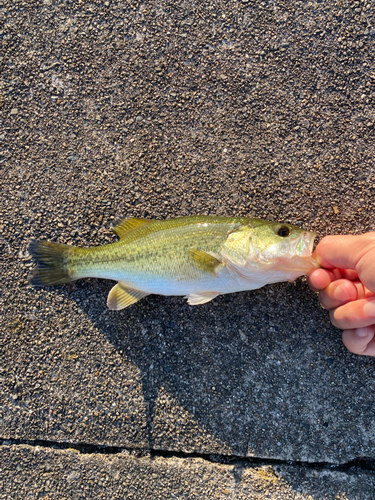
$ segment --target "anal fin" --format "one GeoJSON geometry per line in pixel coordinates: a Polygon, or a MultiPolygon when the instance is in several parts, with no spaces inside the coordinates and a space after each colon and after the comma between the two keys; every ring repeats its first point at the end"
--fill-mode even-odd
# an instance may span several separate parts
{"type": "Polygon", "coordinates": [[[108,296],[107,303],[109,309],[114,310],[120,310],[125,308],[137,302],[144,297],[148,295],[147,293],[129,288],[119,282],[112,288],[108,296]]]}
{"type": "Polygon", "coordinates": [[[197,305],[206,303],[210,301],[216,297],[221,294],[218,292],[195,292],[193,293],[192,293],[187,296],[188,302],[191,305],[197,305]]]}

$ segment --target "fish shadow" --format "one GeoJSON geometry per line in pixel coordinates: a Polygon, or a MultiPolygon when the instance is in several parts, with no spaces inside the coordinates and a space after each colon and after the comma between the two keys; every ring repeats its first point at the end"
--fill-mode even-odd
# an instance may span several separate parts
{"type": "Polygon", "coordinates": [[[317,367],[309,382],[312,386],[332,368],[327,360],[326,351],[341,342],[327,335],[327,328],[331,329],[327,316],[319,305],[315,294],[309,290],[305,282],[299,280],[295,283],[284,283],[266,287],[261,290],[221,296],[208,304],[192,307],[181,297],[150,296],[122,311],[103,311],[103,291],[109,287],[103,282],[95,286],[97,293],[85,312],[90,320],[121,354],[140,370],[143,395],[146,406],[149,448],[202,452],[210,450],[241,456],[249,455],[254,448],[267,449],[267,437],[271,431],[291,440],[299,433],[306,440],[314,430],[298,415],[311,399],[311,392],[300,392],[301,368],[312,363],[317,367]]]}

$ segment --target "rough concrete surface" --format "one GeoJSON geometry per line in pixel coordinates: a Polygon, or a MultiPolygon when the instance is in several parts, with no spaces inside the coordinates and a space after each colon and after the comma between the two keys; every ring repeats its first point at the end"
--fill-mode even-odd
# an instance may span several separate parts
{"type": "MultiPolygon", "coordinates": [[[[31,237],[86,246],[116,241],[110,227],[117,216],[164,218],[193,214],[246,215],[298,224],[319,234],[360,233],[375,229],[374,64],[374,4],[368,1],[284,2],[221,2],[33,1],[15,0],[1,4],[0,134],[1,353],[0,368],[0,436],[14,444],[6,452],[16,460],[22,443],[44,441],[46,462],[54,462],[47,449],[54,443],[98,447],[159,454],[158,463],[164,464],[163,450],[176,455],[183,469],[187,453],[221,457],[225,460],[253,457],[302,465],[296,462],[343,464],[356,460],[356,473],[341,472],[344,482],[372,476],[371,462],[375,457],[375,358],[358,357],[345,350],[339,334],[303,279],[266,287],[258,291],[222,296],[205,305],[190,308],[183,298],[150,296],[122,312],[108,311],[105,300],[112,284],[102,280],[85,280],[57,287],[35,289],[26,282],[32,263],[26,248],[31,237]]],[[[329,476],[317,464],[321,498],[330,492],[329,476]]],[[[290,487],[298,494],[301,475],[296,473],[290,487]]],[[[19,472],[21,478],[28,474],[27,464],[19,472]]],[[[347,499],[362,498],[348,491],[347,499]]]]}
{"type": "Polygon", "coordinates": [[[250,498],[256,500],[313,500],[318,498],[323,500],[346,500],[350,498],[361,500],[372,500],[375,486],[375,478],[373,473],[359,469],[354,466],[345,472],[334,470],[317,470],[289,465],[249,465],[242,461],[230,465],[211,462],[201,458],[159,457],[146,456],[138,457],[124,452],[115,455],[95,454],[82,454],[73,449],[63,450],[24,445],[13,446],[3,445],[0,449],[0,498],[25,499],[68,499],[77,500],[86,498],[95,499],[105,498],[118,499],[126,498],[143,500],[166,499],[245,500],[250,498]],[[322,483],[327,489],[322,489],[322,483]]]}

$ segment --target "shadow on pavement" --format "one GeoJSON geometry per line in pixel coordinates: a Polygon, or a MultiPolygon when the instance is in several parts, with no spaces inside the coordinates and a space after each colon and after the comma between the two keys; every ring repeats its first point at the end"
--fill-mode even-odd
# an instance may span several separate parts
{"type": "Polygon", "coordinates": [[[237,455],[313,461],[326,460],[330,456],[339,457],[344,452],[349,430],[351,440],[365,438],[351,423],[354,399],[358,397],[365,360],[348,354],[343,346],[337,330],[330,326],[327,316],[306,284],[300,280],[295,284],[278,284],[259,291],[223,296],[204,306],[190,307],[182,297],[149,297],[121,312],[106,311],[98,314],[99,305],[92,303],[86,312],[90,320],[126,358],[140,369],[143,393],[147,410],[149,449],[167,449],[199,452],[208,450],[237,455]],[[358,366],[348,370],[348,357],[358,366]]]}

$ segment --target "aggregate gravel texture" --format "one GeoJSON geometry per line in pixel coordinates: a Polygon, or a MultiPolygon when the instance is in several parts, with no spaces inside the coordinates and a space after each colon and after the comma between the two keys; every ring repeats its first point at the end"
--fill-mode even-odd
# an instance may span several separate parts
{"type": "Polygon", "coordinates": [[[243,500],[319,500],[372,500],[375,483],[375,478],[372,472],[359,470],[354,466],[346,471],[325,469],[317,470],[289,465],[250,465],[243,461],[238,461],[234,464],[221,464],[198,458],[136,456],[122,452],[116,455],[96,454],[86,455],[73,450],[65,450],[24,445],[17,446],[1,445],[0,450],[0,499],[58,499],[65,500],[102,499],[167,500],[172,499],[243,500]]]}
{"type": "Polygon", "coordinates": [[[122,312],[107,311],[106,298],[112,284],[102,280],[83,280],[64,286],[36,289],[27,284],[26,276],[32,264],[26,248],[31,237],[86,246],[116,241],[110,228],[117,216],[160,218],[197,214],[254,216],[297,224],[322,235],[336,233],[360,233],[375,229],[374,64],[374,7],[372,2],[265,2],[140,2],[110,1],[43,2],[14,0],[0,4],[3,18],[0,84],[0,139],[1,349],[0,434],[1,438],[100,445],[298,461],[343,463],[359,457],[375,458],[375,358],[358,357],[346,351],[340,337],[304,280],[270,286],[258,291],[228,295],[201,306],[189,307],[183,298],[150,296],[122,312]]]}

